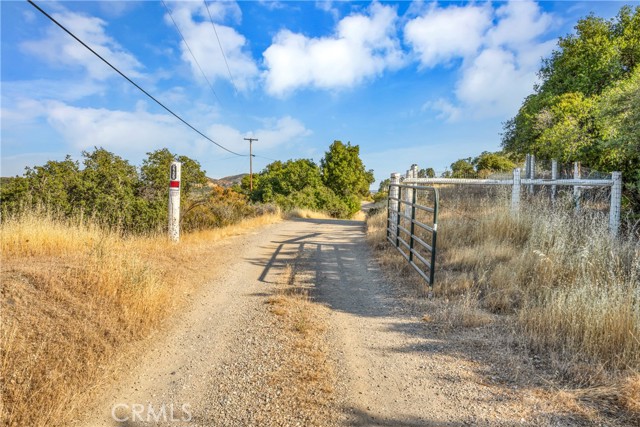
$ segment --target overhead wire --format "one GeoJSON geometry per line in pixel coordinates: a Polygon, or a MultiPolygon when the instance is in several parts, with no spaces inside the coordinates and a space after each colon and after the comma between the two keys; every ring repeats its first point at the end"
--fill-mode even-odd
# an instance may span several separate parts
{"type": "Polygon", "coordinates": [[[254,154],[253,157],[263,158],[264,159],[272,161],[278,161],[278,160],[267,157],[260,155],[258,155],[254,154]]]}
{"type": "Polygon", "coordinates": [[[217,31],[211,14],[206,0],[203,0],[206,9],[209,17],[209,20],[212,26],[222,54],[229,75],[230,81],[233,87],[237,96],[238,91],[229,66],[225,53],[223,48],[217,31]]]}
{"type": "Polygon", "coordinates": [[[87,49],[134,86],[176,118],[201,136],[212,143],[226,151],[237,156],[248,157],[248,154],[241,154],[231,150],[220,144],[197,129],[181,117],[166,106],[113,65],[94,50],[74,34],[54,18],[36,4],[31,0],[27,0],[29,3],[59,27],[87,49]]]}
{"type": "MultiPolygon", "coordinates": [[[[237,87],[229,66],[228,61],[218,33],[216,27],[206,0],[203,0],[207,13],[215,35],[226,66],[229,76],[230,81],[233,87],[236,94],[238,93],[237,87]]],[[[267,160],[274,161],[278,161],[267,157],[253,154],[253,157],[258,157],[263,158],[267,160]]]]}
{"type": "Polygon", "coordinates": [[[184,36],[172,15],[171,11],[167,5],[164,0],[161,1],[166,10],[178,33],[182,39],[201,73],[219,103],[220,99],[214,89],[213,86],[206,75],[193,52],[190,47],[184,36]]]}

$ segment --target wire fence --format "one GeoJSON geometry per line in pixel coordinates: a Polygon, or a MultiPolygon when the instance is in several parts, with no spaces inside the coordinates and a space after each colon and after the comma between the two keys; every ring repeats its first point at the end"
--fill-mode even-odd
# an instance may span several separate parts
{"type": "Polygon", "coordinates": [[[617,236],[620,226],[622,179],[620,172],[602,173],[582,166],[578,163],[567,164],[558,162],[554,160],[539,162],[531,155],[526,155],[524,170],[517,168],[511,172],[489,173],[479,173],[471,171],[464,173],[445,171],[439,174],[434,172],[433,177],[419,177],[419,165],[413,164],[403,177],[398,174],[391,174],[391,184],[420,185],[502,186],[511,186],[511,209],[514,214],[518,214],[523,193],[530,196],[543,192],[548,193],[552,203],[555,203],[561,193],[570,194],[576,212],[580,212],[586,203],[595,206],[603,206],[603,197],[597,197],[603,193],[603,189],[607,192],[609,217],[609,229],[612,235],[617,236]]]}

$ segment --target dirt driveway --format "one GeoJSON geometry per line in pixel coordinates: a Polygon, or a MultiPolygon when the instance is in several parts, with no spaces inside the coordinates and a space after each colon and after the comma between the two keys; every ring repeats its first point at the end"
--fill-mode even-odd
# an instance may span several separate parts
{"type": "Polygon", "coordinates": [[[502,373],[483,358],[493,341],[481,331],[463,341],[441,332],[422,319],[428,304],[385,280],[370,255],[361,221],[316,220],[291,220],[211,246],[221,255],[216,278],[192,297],[192,303],[161,332],[146,340],[141,356],[123,369],[117,382],[101,393],[96,405],[87,410],[86,418],[77,425],[95,426],[182,425],[194,426],[303,425],[296,417],[296,408],[278,406],[278,397],[285,384],[272,384],[270,374],[286,361],[285,354],[296,350],[274,336],[274,319],[266,304],[284,267],[293,262],[310,289],[311,299],[328,308],[327,341],[338,377],[332,405],[337,425],[376,426],[551,425],[571,425],[570,420],[558,418],[530,392],[511,387],[502,373]]]}

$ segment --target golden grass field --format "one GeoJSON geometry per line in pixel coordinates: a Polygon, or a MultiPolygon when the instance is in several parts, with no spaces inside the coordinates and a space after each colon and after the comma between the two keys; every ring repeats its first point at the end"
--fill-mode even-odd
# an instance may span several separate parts
{"type": "Polygon", "coordinates": [[[199,268],[211,258],[210,243],[282,220],[280,215],[269,215],[248,219],[232,226],[184,235],[179,244],[173,244],[164,236],[123,236],[88,223],[56,220],[50,215],[39,213],[4,219],[0,228],[0,247],[2,251],[1,288],[0,376],[2,380],[2,425],[25,426],[63,425],[85,400],[91,390],[109,377],[109,370],[117,359],[125,356],[128,345],[149,335],[198,286],[206,282],[211,269],[199,268]]]}
{"type": "MultiPolygon", "coordinates": [[[[499,192],[488,194],[467,194],[461,189],[442,187],[438,229],[438,255],[434,293],[437,298],[456,301],[456,310],[447,314],[461,326],[476,326],[490,322],[491,313],[505,314],[513,324],[514,334],[524,338],[526,348],[550,361],[562,384],[568,384],[613,409],[629,411],[636,418],[640,418],[640,243],[631,234],[612,239],[607,230],[608,216],[593,210],[577,216],[564,200],[553,209],[543,194],[524,201],[518,216],[510,215],[508,196],[499,192]]],[[[419,287],[426,286],[404,259],[385,239],[386,211],[368,218],[368,239],[377,250],[379,260],[385,269],[419,287]]]]}

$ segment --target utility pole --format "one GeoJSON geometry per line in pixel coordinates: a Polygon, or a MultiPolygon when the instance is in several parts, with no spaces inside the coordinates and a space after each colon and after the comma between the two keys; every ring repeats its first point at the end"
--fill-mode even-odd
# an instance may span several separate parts
{"type": "Polygon", "coordinates": [[[254,141],[258,141],[258,139],[256,138],[245,138],[243,139],[249,141],[250,145],[250,191],[254,190],[253,189],[252,176],[252,157],[253,159],[252,150],[252,142],[254,141]]]}

